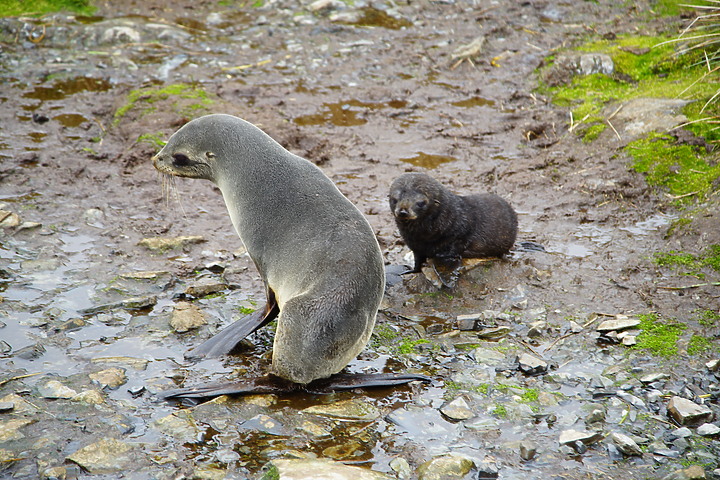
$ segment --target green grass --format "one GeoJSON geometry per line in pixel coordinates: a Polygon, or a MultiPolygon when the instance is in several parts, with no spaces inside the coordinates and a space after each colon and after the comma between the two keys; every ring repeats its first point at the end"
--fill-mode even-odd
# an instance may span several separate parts
{"type": "Polygon", "coordinates": [[[426,339],[421,339],[413,340],[405,339],[399,344],[398,350],[400,354],[407,354],[416,353],[417,351],[416,346],[423,344],[427,344],[432,343],[426,339]]]}
{"type": "Polygon", "coordinates": [[[255,310],[255,309],[247,307],[241,306],[238,308],[239,313],[243,315],[247,315],[252,314],[255,310]]]}
{"type": "Polygon", "coordinates": [[[660,320],[656,313],[637,315],[641,322],[639,326],[641,332],[637,339],[637,343],[634,348],[646,350],[657,356],[668,357],[676,356],[678,353],[677,343],[682,333],[687,327],[685,324],[660,320]]]}
{"type": "Polygon", "coordinates": [[[4,0],[0,2],[0,17],[7,17],[24,15],[37,16],[53,12],[64,11],[84,15],[91,15],[95,12],[96,8],[92,6],[89,0],[4,0]]]}

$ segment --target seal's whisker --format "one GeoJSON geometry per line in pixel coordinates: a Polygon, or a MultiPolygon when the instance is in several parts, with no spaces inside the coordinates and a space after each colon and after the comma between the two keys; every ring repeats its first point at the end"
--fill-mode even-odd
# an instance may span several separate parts
{"type": "Polygon", "coordinates": [[[157,172],[160,174],[162,183],[162,193],[165,200],[166,208],[170,208],[171,197],[173,197],[178,204],[183,217],[187,219],[187,214],[185,210],[175,182],[176,180],[174,176],[163,172],[157,172]]]}

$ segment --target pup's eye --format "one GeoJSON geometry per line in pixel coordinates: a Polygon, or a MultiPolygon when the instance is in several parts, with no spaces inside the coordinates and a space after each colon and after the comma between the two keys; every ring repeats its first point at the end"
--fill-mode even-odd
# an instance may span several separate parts
{"type": "Polygon", "coordinates": [[[174,165],[180,167],[185,166],[189,166],[191,163],[191,161],[187,155],[180,153],[177,153],[173,154],[174,165]]]}
{"type": "Polygon", "coordinates": [[[416,205],[419,208],[424,208],[427,204],[428,203],[424,200],[417,202],[416,205]]]}
{"type": "Polygon", "coordinates": [[[215,158],[215,154],[213,152],[209,152],[209,151],[205,153],[206,157],[209,158],[215,158]]]}

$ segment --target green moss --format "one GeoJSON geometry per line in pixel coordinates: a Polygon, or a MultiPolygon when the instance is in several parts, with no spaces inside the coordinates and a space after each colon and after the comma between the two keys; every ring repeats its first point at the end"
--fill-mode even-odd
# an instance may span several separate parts
{"type": "Polygon", "coordinates": [[[687,201],[692,197],[699,200],[704,200],[713,188],[713,183],[720,175],[720,164],[712,166],[705,159],[704,151],[688,145],[674,145],[674,139],[664,134],[652,133],[648,137],[632,142],[626,147],[626,151],[633,157],[634,161],[632,166],[637,172],[645,173],[648,184],[667,188],[672,195],[682,202],[687,201]]]}
{"type": "Polygon", "coordinates": [[[667,357],[674,356],[678,354],[677,343],[683,331],[687,328],[685,324],[670,322],[665,322],[660,320],[656,313],[637,315],[641,322],[639,327],[642,331],[637,338],[637,343],[634,348],[649,350],[652,354],[667,357]]]}
{"type": "Polygon", "coordinates": [[[539,395],[539,391],[537,389],[527,388],[523,394],[521,395],[521,399],[523,402],[532,403],[538,402],[539,395]]]}
{"type": "Polygon", "coordinates": [[[243,306],[239,306],[238,309],[239,313],[243,315],[248,315],[253,313],[254,311],[255,313],[255,309],[243,306]]]}
{"type": "MultiPolygon", "coordinates": [[[[700,112],[706,101],[717,91],[717,84],[710,76],[703,78],[706,70],[702,62],[702,52],[694,51],[682,56],[675,56],[675,46],[671,37],[659,36],[636,36],[624,35],[612,40],[592,41],[578,47],[577,51],[607,54],[612,58],[616,72],[611,76],[600,74],[573,77],[569,84],[553,87],[541,85],[540,91],[553,97],[554,104],[571,109],[574,124],[582,123],[588,126],[574,130],[589,142],[605,130],[605,118],[610,113],[602,111],[609,104],[640,97],[655,97],[695,99],[702,100],[688,105],[684,112],[691,121],[706,117],[713,112],[700,112]]],[[[697,134],[712,133],[708,139],[720,136],[720,132],[711,130],[713,126],[701,122],[688,127],[697,134]]]]}
{"type": "Polygon", "coordinates": [[[83,15],[91,15],[95,12],[96,8],[90,4],[90,0],[3,0],[0,4],[0,17],[27,15],[37,16],[52,12],[63,11],[71,12],[83,15]]]}
{"type": "Polygon", "coordinates": [[[697,321],[700,325],[708,327],[712,326],[716,326],[720,325],[720,311],[716,312],[712,310],[703,310],[698,312],[699,314],[697,321]]]}
{"type": "Polygon", "coordinates": [[[215,102],[209,94],[198,85],[182,84],[173,84],[161,87],[148,87],[130,91],[128,95],[126,104],[121,107],[115,112],[113,124],[116,125],[129,111],[142,105],[144,109],[141,115],[145,115],[155,110],[154,104],[161,101],[176,98],[176,101],[172,103],[173,108],[176,113],[191,116],[197,115],[200,111],[204,111],[215,102]],[[190,102],[182,101],[180,100],[190,100],[190,102]]]}
{"type": "Polygon", "coordinates": [[[167,142],[163,139],[165,135],[158,133],[154,134],[143,134],[139,136],[136,142],[139,143],[147,143],[157,148],[162,148],[167,142]]]}
{"type": "Polygon", "coordinates": [[[696,276],[704,279],[704,275],[699,270],[708,267],[720,273],[720,244],[714,244],[708,246],[702,253],[697,255],[689,253],[674,251],[654,253],[654,262],[659,265],[670,267],[679,267],[684,269],[686,274],[696,276]]]}
{"type": "Polygon", "coordinates": [[[707,353],[718,350],[718,347],[710,340],[706,338],[699,335],[694,334],[691,338],[688,347],[688,354],[693,355],[707,353]]]}
{"type": "Polygon", "coordinates": [[[423,339],[411,340],[405,339],[399,344],[398,350],[400,354],[408,354],[417,352],[415,346],[422,344],[426,344],[431,343],[428,339],[423,339]]]}
{"type": "Polygon", "coordinates": [[[494,414],[501,418],[506,418],[508,417],[508,413],[507,408],[503,405],[496,405],[493,410],[494,414]]]}
{"type": "Polygon", "coordinates": [[[278,469],[273,464],[267,472],[265,472],[261,478],[261,480],[278,480],[280,479],[280,475],[278,469]]]}
{"type": "Polygon", "coordinates": [[[470,391],[486,395],[489,393],[491,386],[489,383],[483,383],[479,385],[470,385],[458,383],[451,380],[449,380],[444,383],[446,388],[453,391],[460,390],[470,391]]]}

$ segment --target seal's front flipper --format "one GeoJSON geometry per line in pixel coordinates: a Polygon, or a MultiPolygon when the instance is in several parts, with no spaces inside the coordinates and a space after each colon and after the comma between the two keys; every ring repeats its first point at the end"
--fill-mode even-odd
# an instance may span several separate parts
{"type": "Polygon", "coordinates": [[[198,346],[185,353],[185,358],[190,359],[199,359],[207,357],[216,357],[230,353],[244,338],[259,328],[276,318],[279,312],[279,308],[272,294],[270,294],[265,309],[259,309],[252,313],[238,320],[198,346]]]}
{"type": "Polygon", "coordinates": [[[268,375],[263,377],[249,379],[245,381],[237,382],[230,382],[194,387],[167,390],[159,394],[159,398],[163,400],[186,399],[208,399],[222,395],[231,395],[283,393],[291,392],[300,388],[300,386],[278,377],[268,375]]]}
{"type": "Polygon", "coordinates": [[[414,381],[430,382],[431,378],[424,375],[416,374],[360,374],[340,373],[325,379],[316,380],[306,385],[303,389],[311,393],[330,393],[340,390],[347,390],[359,388],[390,387],[404,385],[414,381]]]}

